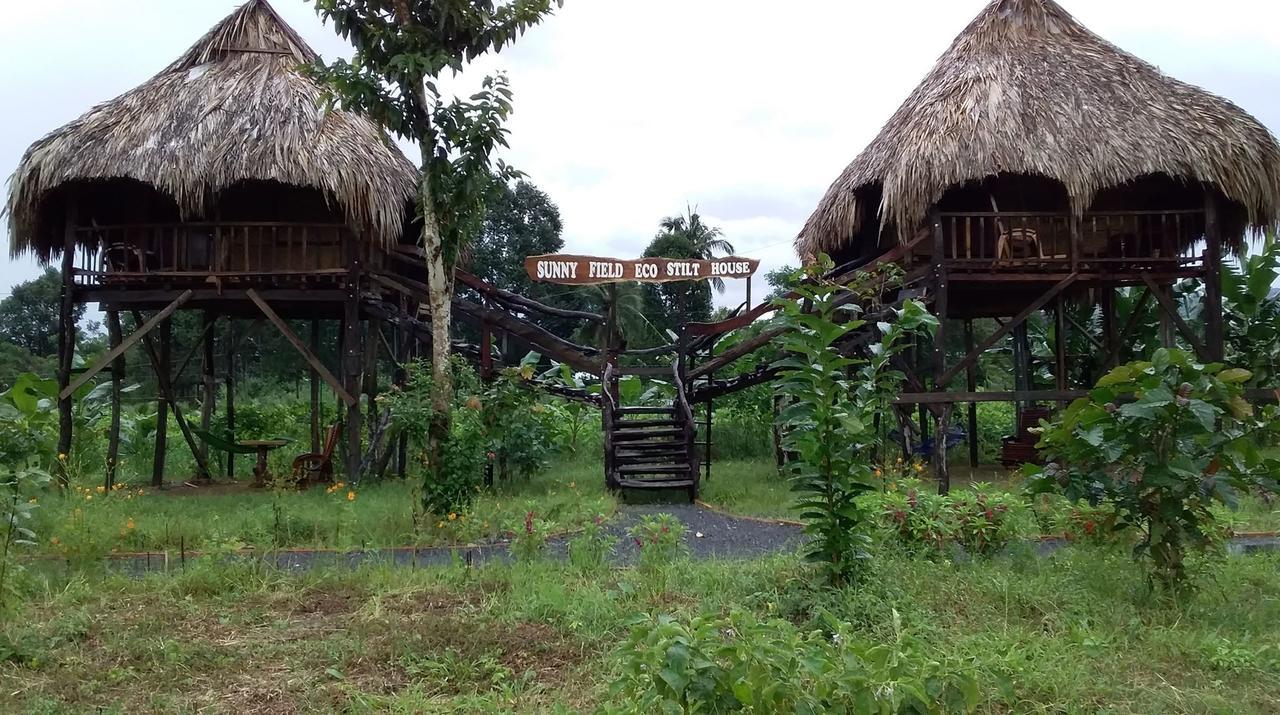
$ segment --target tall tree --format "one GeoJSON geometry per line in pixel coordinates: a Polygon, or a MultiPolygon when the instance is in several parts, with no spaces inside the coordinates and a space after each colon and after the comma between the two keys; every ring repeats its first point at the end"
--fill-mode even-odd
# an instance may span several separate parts
{"type": "MultiPolygon", "coordinates": [[[[16,285],[9,296],[0,301],[0,341],[23,348],[35,356],[42,357],[56,354],[62,281],[59,271],[49,266],[38,278],[16,285]]],[[[84,304],[76,304],[73,309],[73,324],[78,324],[83,316],[85,308],[84,304]]]]}
{"type": "MultiPolygon", "coordinates": [[[[659,232],[643,253],[645,257],[658,257],[707,260],[733,253],[734,247],[724,238],[720,229],[705,223],[695,209],[689,208],[686,215],[671,216],[661,219],[659,232]]],[[[685,281],[646,286],[646,313],[659,332],[674,331],[682,321],[709,321],[712,310],[712,289],[724,291],[724,282],[717,278],[708,281],[685,281]]]]}
{"type": "Polygon", "coordinates": [[[420,185],[416,203],[425,257],[432,336],[432,415],[427,432],[431,471],[441,469],[441,449],[449,434],[453,391],[450,364],[453,270],[465,244],[478,230],[483,219],[486,194],[491,190],[493,173],[506,180],[515,174],[499,160],[495,169],[491,156],[497,147],[506,145],[505,121],[511,112],[511,92],[504,76],[486,77],[480,91],[466,98],[443,96],[436,81],[444,72],[460,73],[468,62],[486,53],[500,51],[562,3],[557,0],[316,0],[316,10],[356,49],[351,62],[340,60],[313,68],[315,75],[328,81],[343,107],[364,113],[393,133],[416,143],[420,152],[420,185]]]}

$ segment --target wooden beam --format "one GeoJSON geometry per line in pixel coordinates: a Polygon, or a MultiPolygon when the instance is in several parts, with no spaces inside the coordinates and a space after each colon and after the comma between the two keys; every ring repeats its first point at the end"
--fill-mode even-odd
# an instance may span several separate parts
{"type": "Polygon", "coordinates": [[[1087,390],[1066,390],[985,391],[969,392],[924,392],[902,393],[894,403],[900,405],[940,405],[960,403],[1007,402],[1054,402],[1067,401],[1090,395],[1087,390]]]}
{"type": "MultiPolygon", "coordinates": [[[[109,490],[115,485],[118,471],[118,462],[121,427],[122,388],[126,366],[125,359],[122,354],[112,363],[111,378],[112,382],[111,397],[111,414],[108,438],[105,488],[109,490]]],[[[119,313],[111,310],[106,316],[109,345],[112,349],[122,341],[122,332],[119,313]]]]}
{"type": "Polygon", "coordinates": [[[1159,305],[1178,330],[1192,347],[1198,359],[1206,363],[1213,361],[1204,344],[1182,317],[1178,313],[1177,307],[1172,300],[1148,275],[1144,273],[1143,279],[1148,289],[1155,297],[1159,305]]]}
{"type": "Polygon", "coordinates": [[[349,407],[358,404],[358,400],[351,395],[342,384],[323,364],[315,354],[311,352],[298,336],[290,329],[288,325],[261,297],[255,289],[249,289],[245,293],[249,298],[295,349],[349,407]]]}
{"type": "Polygon", "coordinates": [[[164,308],[149,319],[138,329],[119,344],[95,361],[91,367],[79,375],[66,386],[59,394],[59,399],[67,399],[79,388],[141,339],[191,298],[192,290],[186,290],[164,308]]]}
{"type": "MultiPolygon", "coordinates": [[[[979,466],[979,453],[980,449],[978,427],[977,403],[969,403],[967,410],[968,447],[971,467],[975,468],[979,466]]],[[[966,353],[975,347],[975,337],[973,321],[969,319],[964,321],[964,341],[966,353]]],[[[975,362],[966,368],[966,389],[970,392],[977,392],[977,366],[975,362]]]]}
{"type": "Polygon", "coordinates": [[[1021,311],[1007,323],[1003,325],[976,348],[968,353],[959,363],[946,371],[938,381],[940,385],[948,385],[955,376],[966,369],[970,363],[974,362],[985,352],[1002,339],[1017,326],[1022,324],[1034,313],[1042,308],[1073,284],[1077,278],[1076,274],[1072,274],[1058,283],[1039,298],[1021,311]]]}
{"type": "MultiPolygon", "coordinates": [[[[158,352],[151,335],[146,336],[144,343],[144,351],[147,355],[157,376],[162,408],[158,417],[156,452],[153,464],[153,485],[158,487],[163,485],[167,426],[162,431],[158,419],[167,419],[164,415],[164,408],[171,410],[187,445],[191,452],[201,478],[210,478],[211,474],[201,446],[194,437],[178,403],[170,374],[171,350],[168,344],[171,340],[171,323],[167,320],[162,327],[158,352]]],[[[135,314],[135,321],[141,317],[135,314]]]]}

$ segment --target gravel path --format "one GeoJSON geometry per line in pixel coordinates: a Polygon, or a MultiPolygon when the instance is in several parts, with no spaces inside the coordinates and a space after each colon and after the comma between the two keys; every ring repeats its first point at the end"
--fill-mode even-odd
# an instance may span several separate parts
{"type": "MultiPolygon", "coordinates": [[[[633,562],[637,553],[626,532],[645,516],[666,513],[677,517],[686,527],[684,541],[692,557],[698,559],[738,559],[794,550],[802,540],[800,527],[776,522],[735,517],[692,504],[645,504],[641,505],[623,505],[609,524],[609,531],[619,539],[611,560],[624,565],[633,562]]],[[[494,560],[509,561],[511,557],[505,543],[452,547],[376,549],[357,551],[283,551],[243,556],[238,558],[258,558],[285,570],[307,570],[312,568],[342,566],[353,568],[363,564],[386,563],[407,567],[446,565],[454,563],[480,564],[494,560]]],[[[112,559],[112,566],[123,572],[136,575],[182,567],[186,565],[179,554],[129,555],[112,559]]],[[[567,543],[573,537],[555,537],[549,543],[549,553],[556,558],[567,558],[567,543]]]]}

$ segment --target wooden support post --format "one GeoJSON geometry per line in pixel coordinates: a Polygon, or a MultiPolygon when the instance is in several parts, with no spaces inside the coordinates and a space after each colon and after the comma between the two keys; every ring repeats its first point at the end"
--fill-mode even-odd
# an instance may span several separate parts
{"type": "Polygon", "coordinates": [[[1110,361],[1118,352],[1118,340],[1116,319],[1115,288],[1109,285],[1099,287],[1100,295],[1099,303],[1102,315],[1103,335],[1103,350],[1104,358],[1100,368],[1101,374],[1093,376],[1094,381],[1111,370],[1113,366],[1110,361]]]}
{"type": "MultiPolygon", "coordinates": [[[[202,338],[202,388],[201,411],[201,429],[206,433],[210,432],[212,424],[212,417],[216,399],[215,337],[214,332],[217,316],[205,310],[203,317],[204,328],[202,338]]],[[[200,450],[206,467],[211,454],[207,443],[202,443],[200,450]]],[[[212,474],[207,471],[199,476],[204,479],[212,479],[212,474]]]]}
{"type": "MultiPolygon", "coordinates": [[[[980,451],[978,427],[977,402],[970,402],[967,407],[968,417],[967,427],[970,463],[971,467],[977,468],[979,464],[980,451]]],[[[972,319],[966,319],[964,323],[964,336],[966,353],[973,350],[975,342],[974,328],[972,319]]],[[[966,369],[966,387],[969,392],[977,392],[977,362],[970,364],[966,369]]]]}
{"type": "MultiPolygon", "coordinates": [[[[396,369],[394,378],[395,384],[402,388],[406,385],[408,377],[408,362],[412,358],[413,350],[412,344],[413,338],[409,323],[401,318],[397,321],[396,344],[396,369]]],[[[407,469],[407,459],[408,435],[402,431],[396,436],[396,469],[397,477],[401,479],[405,478],[407,469]]]]}
{"type": "Polygon", "coordinates": [[[1206,186],[1205,193],[1206,248],[1204,261],[1205,281],[1205,337],[1207,358],[1211,362],[1222,362],[1225,357],[1224,334],[1224,317],[1222,301],[1222,238],[1218,215],[1218,205],[1216,199],[1216,190],[1206,186]]]}
{"type": "MultiPolygon", "coordinates": [[[[314,367],[309,366],[310,429],[311,453],[319,453],[322,448],[321,438],[320,376],[314,367]]],[[[318,357],[320,350],[320,319],[313,318],[310,322],[309,339],[311,352],[318,357]]]]}
{"type": "Polygon", "coordinates": [[[374,319],[367,319],[366,323],[363,371],[363,391],[367,398],[367,426],[369,442],[372,448],[379,422],[377,413],[376,398],[378,393],[377,374],[380,326],[374,319]]]}
{"type": "Polygon", "coordinates": [[[492,335],[491,328],[487,320],[481,320],[480,373],[480,377],[483,381],[487,382],[492,379],[493,373],[492,346],[492,335]]]}
{"type": "MultiPolygon", "coordinates": [[[[225,379],[226,403],[225,407],[226,413],[227,435],[228,439],[234,441],[235,437],[235,363],[235,347],[238,343],[235,333],[235,324],[232,318],[228,316],[227,325],[227,331],[225,340],[227,347],[224,357],[225,363],[225,379]]],[[[234,469],[235,455],[234,451],[228,451],[226,455],[226,476],[230,479],[234,479],[235,473],[234,469]]]]}
{"type": "MultiPolygon", "coordinates": [[[[146,336],[143,345],[145,353],[148,357],[156,375],[160,394],[167,404],[196,464],[198,475],[211,475],[200,444],[195,439],[180,407],[172,378],[172,348],[164,343],[171,342],[171,333],[170,324],[167,320],[163,328],[158,349],[151,335],[146,336]]],[[[168,454],[162,451],[157,453],[161,458],[160,464],[163,468],[163,458],[168,454]]],[[[134,312],[135,320],[140,321],[140,315],[134,312]]]]}
{"type": "Polygon", "coordinates": [[[172,332],[171,319],[165,318],[160,325],[159,346],[153,365],[158,387],[157,408],[157,417],[151,486],[159,488],[163,486],[166,461],[169,402],[166,387],[169,376],[172,332]]]}
{"type": "MultiPolygon", "coordinates": [[[[1027,327],[1025,321],[1020,323],[1014,328],[1012,352],[1014,386],[1015,392],[1025,392],[1030,390],[1030,366],[1029,343],[1027,327]]],[[[1022,413],[1028,405],[1023,401],[1017,401],[1015,408],[1015,425],[1020,424],[1022,413]]]]}
{"type": "MultiPolygon", "coordinates": [[[[1162,286],[1157,286],[1147,273],[1143,273],[1142,277],[1149,290],[1155,297],[1160,307],[1161,325],[1162,332],[1166,330],[1171,332],[1175,326],[1191,346],[1197,358],[1202,362],[1211,362],[1208,350],[1185,320],[1179,315],[1177,306],[1162,286]]],[[[1165,346],[1173,347],[1172,336],[1162,336],[1162,340],[1166,340],[1165,346]]]]}
{"type": "MultiPolygon", "coordinates": [[[[115,485],[117,476],[121,426],[122,388],[126,367],[126,360],[122,352],[112,363],[111,372],[112,387],[111,392],[111,414],[106,457],[106,467],[105,488],[109,490],[115,485]]],[[[108,310],[106,316],[109,348],[114,349],[122,342],[122,329],[118,310],[108,310]]]]}
{"type": "Polygon", "coordinates": [[[945,258],[945,241],[941,218],[936,211],[931,216],[934,234],[935,311],[938,318],[938,325],[934,339],[933,364],[934,390],[941,392],[947,389],[948,380],[943,380],[946,373],[946,360],[948,309],[948,279],[945,258]]]}
{"type": "MultiPolygon", "coordinates": [[[[1059,295],[1055,301],[1054,309],[1055,333],[1054,345],[1055,357],[1055,375],[1057,390],[1064,391],[1068,388],[1067,340],[1066,308],[1063,296],[1059,295]]],[[[1060,402],[1059,407],[1066,407],[1066,402],[1060,402]]]]}
{"type": "Polygon", "coordinates": [[[934,475],[938,482],[938,488],[939,494],[944,495],[948,494],[950,489],[950,479],[947,455],[947,434],[949,430],[950,417],[954,406],[953,404],[945,404],[939,415],[935,414],[935,434],[931,458],[934,475]]]}
{"type": "Polygon", "coordinates": [[[60,399],[70,396],[79,388],[141,339],[191,298],[193,293],[190,289],[181,294],[158,313],[154,315],[123,340],[119,346],[110,350],[95,361],[93,365],[63,387],[59,392],[60,399]]]}
{"type": "Polygon", "coordinates": [[[67,214],[65,225],[61,264],[61,287],[58,332],[58,374],[59,398],[58,402],[59,430],[57,450],[59,457],[57,478],[60,486],[65,489],[70,482],[67,467],[73,439],[73,394],[75,389],[72,385],[71,376],[75,349],[77,328],[74,316],[74,270],[76,215],[74,209],[67,214]]]}
{"type": "Polygon", "coordinates": [[[360,249],[350,235],[344,235],[343,239],[346,244],[348,257],[347,298],[343,303],[343,387],[335,389],[347,407],[347,425],[346,429],[347,443],[347,481],[356,481],[360,474],[361,419],[359,399],[351,396],[360,394],[360,373],[364,357],[365,344],[360,333],[360,249]]]}

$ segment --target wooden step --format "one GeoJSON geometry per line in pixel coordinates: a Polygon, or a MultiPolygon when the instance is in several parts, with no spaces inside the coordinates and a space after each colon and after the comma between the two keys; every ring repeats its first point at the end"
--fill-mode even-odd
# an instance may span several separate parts
{"type": "Polygon", "coordinates": [[[670,420],[615,420],[615,426],[619,428],[636,428],[659,427],[673,427],[681,425],[679,421],[672,419],[670,420]]]}
{"type": "Polygon", "coordinates": [[[619,466],[616,471],[622,475],[657,474],[690,474],[690,465],[683,463],[679,464],[653,465],[629,465],[619,466]]]}
{"type": "Polygon", "coordinates": [[[615,459],[620,460],[656,462],[673,459],[682,459],[687,457],[687,450],[680,448],[672,448],[674,449],[638,451],[621,451],[615,452],[615,459]]]}
{"type": "Polygon", "coordinates": [[[631,442],[655,439],[672,438],[682,436],[683,430],[676,428],[663,428],[661,429],[643,429],[635,431],[623,430],[615,430],[612,435],[612,439],[616,442],[631,442]]]}
{"type": "Polygon", "coordinates": [[[624,407],[619,407],[615,409],[615,413],[628,414],[675,414],[675,408],[671,406],[628,406],[624,407]]]}
{"type": "Polygon", "coordinates": [[[654,480],[634,479],[623,479],[618,482],[619,487],[630,489],[688,489],[694,486],[695,482],[691,479],[658,479],[654,480]]]}

